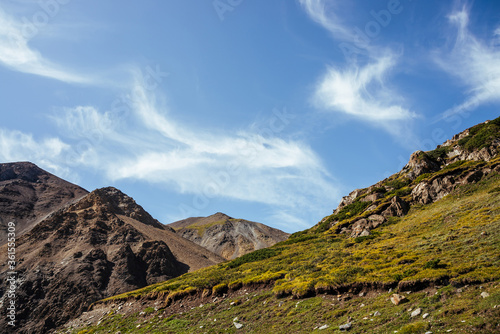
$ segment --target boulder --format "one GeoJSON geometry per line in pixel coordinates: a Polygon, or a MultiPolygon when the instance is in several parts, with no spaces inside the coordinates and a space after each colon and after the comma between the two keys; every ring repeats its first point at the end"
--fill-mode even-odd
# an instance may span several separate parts
{"type": "Polygon", "coordinates": [[[343,325],[338,326],[340,327],[338,328],[342,331],[347,331],[351,329],[352,328],[352,324],[351,323],[347,323],[343,325]]]}
{"type": "Polygon", "coordinates": [[[398,294],[392,294],[390,298],[391,302],[395,305],[398,305],[407,301],[406,297],[398,294]]]}
{"type": "Polygon", "coordinates": [[[482,292],[481,295],[482,298],[487,298],[491,295],[487,292],[482,292]]]}
{"type": "Polygon", "coordinates": [[[417,151],[412,154],[408,163],[403,169],[402,171],[407,173],[407,177],[413,180],[424,173],[428,173],[438,171],[440,168],[440,164],[435,161],[422,151],[417,151]]]}
{"type": "Polygon", "coordinates": [[[370,228],[372,229],[377,227],[382,224],[386,222],[387,220],[384,216],[376,214],[369,216],[367,219],[369,223],[370,228]]]}
{"type": "Polygon", "coordinates": [[[376,192],[372,194],[366,196],[359,200],[362,202],[373,202],[384,197],[384,195],[380,193],[376,192]]]}
{"type": "Polygon", "coordinates": [[[412,191],[412,196],[414,201],[419,202],[423,204],[428,204],[438,200],[449,194],[455,187],[455,180],[453,176],[447,175],[448,176],[438,177],[433,179],[432,182],[427,181],[423,181],[416,186],[412,191]]]}
{"type": "Polygon", "coordinates": [[[370,228],[368,220],[363,218],[364,219],[360,219],[354,222],[351,229],[351,233],[350,237],[353,238],[359,237],[364,231],[368,231],[368,235],[369,233],[369,228],[370,228]]]}
{"type": "Polygon", "coordinates": [[[421,308],[419,308],[415,309],[412,313],[411,311],[411,316],[412,318],[417,316],[421,314],[422,311],[421,308]]]}
{"type": "Polygon", "coordinates": [[[382,216],[386,217],[395,216],[401,217],[402,216],[406,215],[410,208],[410,205],[406,202],[397,196],[394,196],[391,201],[390,205],[387,209],[382,212],[382,216]]]}

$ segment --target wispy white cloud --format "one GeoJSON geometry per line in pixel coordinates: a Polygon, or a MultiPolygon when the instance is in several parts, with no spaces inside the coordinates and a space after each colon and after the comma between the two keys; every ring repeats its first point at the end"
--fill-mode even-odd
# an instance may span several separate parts
{"type": "MultiPolygon", "coordinates": [[[[205,130],[188,128],[174,121],[163,108],[156,104],[155,96],[137,85],[134,90],[134,111],[142,126],[140,131],[148,131],[148,138],[143,138],[138,134],[131,134],[137,140],[135,144],[128,147],[129,153],[121,156],[126,158],[112,158],[105,163],[100,162],[99,165],[106,166],[109,177],[117,179],[128,178],[167,183],[178,187],[179,191],[187,193],[222,196],[237,199],[291,207],[315,207],[315,201],[324,196],[330,199],[337,194],[320,160],[312,150],[303,143],[281,139],[278,135],[264,137],[248,130],[244,130],[231,134],[215,134],[205,130]]],[[[115,136],[115,141],[121,140],[115,136]]]]}
{"type": "Polygon", "coordinates": [[[442,116],[443,118],[459,113],[472,110],[485,103],[500,102],[500,51],[498,42],[500,35],[500,28],[497,28],[493,33],[489,43],[481,40],[469,31],[469,10],[467,6],[463,6],[460,10],[455,11],[448,17],[450,22],[456,28],[456,35],[452,49],[447,50],[440,50],[435,52],[434,59],[439,66],[452,75],[457,77],[468,87],[467,98],[460,104],[446,111],[442,116]]]}
{"type": "MultiPolygon", "coordinates": [[[[350,62],[341,66],[328,66],[326,72],[318,81],[313,96],[313,103],[319,108],[336,113],[345,114],[384,128],[396,135],[401,133],[396,129],[401,126],[403,121],[413,119],[417,115],[404,106],[405,100],[399,93],[387,84],[387,79],[397,65],[398,55],[389,49],[379,47],[365,43],[363,47],[367,57],[366,61],[363,65],[356,62],[350,62]]],[[[312,0],[300,0],[301,5],[310,17],[330,32],[337,41],[348,41],[354,43],[358,42],[359,37],[350,29],[341,22],[342,13],[338,11],[340,3],[336,1],[312,0]]]]}
{"type": "Polygon", "coordinates": [[[287,231],[305,228],[304,224],[321,212],[327,212],[339,197],[339,192],[320,159],[308,145],[302,142],[282,139],[280,131],[286,128],[286,119],[280,120],[270,111],[271,125],[262,125],[267,129],[251,127],[231,132],[223,132],[185,125],[176,121],[157,93],[146,89],[138,79],[131,90],[129,118],[124,119],[112,110],[101,111],[91,106],[79,106],[57,110],[51,118],[60,129],[60,138],[36,140],[30,135],[15,131],[0,130],[0,161],[30,160],[62,176],[69,176],[71,170],[91,169],[102,173],[108,180],[113,181],[128,179],[166,185],[179,193],[192,195],[192,201],[178,204],[202,211],[205,202],[217,197],[263,204],[270,209],[269,219],[275,224],[285,224],[287,231]]]}
{"type": "Polygon", "coordinates": [[[395,61],[394,57],[390,55],[389,56],[377,59],[377,62],[369,64],[361,68],[354,67],[350,67],[344,70],[338,70],[332,67],[328,68],[327,73],[320,79],[315,92],[314,100],[319,107],[333,111],[343,113],[361,118],[374,122],[380,122],[401,120],[405,120],[414,117],[415,114],[402,106],[397,104],[401,99],[398,94],[386,86],[385,82],[385,78],[394,65],[395,61]]]}
{"type": "Polygon", "coordinates": [[[336,12],[339,8],[341,3],[337,1],[311,0],[298,0],[306,12],[314,21],[322,26],[330,32],[335,39],[344,40],[349,40],[353,41],[356,37],[352,30],[344,26],[339,16],[336,12]]]}
{"type": "Polygon", "coordinates": [[[0,64],[15,71],[37,75],[54,79],[69,83],[89,83],[90,79],[83,75],[75,73],[58,65],[51,62],[43,57],[40,53],[29,46],[31,36],[27,34],[23,23],[9,15],[0,8],[0,64]]]}
{"type": "Polygon", "coordinates": [[[16,130],[9,130],[0,128],[0,161],[5,162],[30,161],[36,161],[42,168],[46,168],[62,177],[66,177],[75,181],[77,180],[74,175],[67,166],[66,161],[66,155],[70,149],[70,145],[55,137],[47,138],[40,140],[33,139],[33,136],[16,130]]]}

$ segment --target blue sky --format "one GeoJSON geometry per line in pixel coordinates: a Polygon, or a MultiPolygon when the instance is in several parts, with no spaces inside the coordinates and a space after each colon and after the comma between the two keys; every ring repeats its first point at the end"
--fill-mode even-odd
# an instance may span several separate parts
{"type": "Polygon", "coordinates": [[[280,0],[152,1],[4,0],[0,2],[0,162],[28,160],[89,190],[111,185],[127,193],[164,224],[190,216],[205,216],[220,211],[235,217],[258,221],[291,233],[312,226],[336,207],[341,197],[356,188],[368,186],[400,170],[415,149],[431,150],[454,134],[477,123],[500,116],[500,3],[496,1],[400,1],[280,0]]]}

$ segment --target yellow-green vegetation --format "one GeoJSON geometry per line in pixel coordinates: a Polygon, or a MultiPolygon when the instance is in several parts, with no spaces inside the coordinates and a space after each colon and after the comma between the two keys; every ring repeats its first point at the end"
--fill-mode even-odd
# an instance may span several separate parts
{"type": "Polygon", "coordinates": [[[348,315],[354,318],[352,333],[408,333],[443,332],[447,330],[492,333],[500,331],[500,174],[492,172],[477,183],[457,186],[453,193],[434,203],[426,205],[414,204],[405,217],[391,217],[368,236],[354,239],[338,233],[337,226],[330,228],[330,222],[337,221],[344,224],[362,216],[367,216],[385,204],[399,191],[404,193],[423,180],[429,180],[446,172],[460,173],[498,164],[500,157],[488,162],[461,162],[450,165],[436,173],[425,175],[412,182],[403,176],[390,177],[377,191],[385,196],[374,202],[356,201],[325,220],[314,228],[291,235],[288,240],[230,261],[141,289],[106,299],[107,302],[123,302],[132,299],[159,299],[174,301],[186,296],[211,294],[215,297],[235,294],[244,289],[261,287],[243,302],[240,297],[237,303],[230,304],[230,298],[166,318],[155,312],[146,320],[134,316],[113,315],[95,327],[85,328],[90,333],[106,333],[115,331],[141,333],[198,333],[201,327],[206,333],[237,332],[231,321],[236,315],[245,326],[245,333],[308,333],[325,324],[331,326],[321,333],[338,331],[338,326],[346,322],[348,315]],[[395,306],[389,301],[389,288],[399,293],[411,292],[408,303],[395,306]],[[411,317],[409,309],[418,307],[430,315],[424,319],[420,316],[411,317]],[[368,291],[370,297],[356,297],[360,291],[368,291]],[[374,204],[378,208],[366,213],[367,206],[374,204]],[[337,299],[337,294],[344,295],[349,294],[350,299],[337,299]],[[491,295],[485,299],[479,295],[486,290],[491,295]]]}
{"type": "Polygon", "coordinates": [[[192,229],[196,230],[199,236],[203,236],[205,230],[213,226],[217,225],[221,225],[225,223],[226,221],[224,220],[220,220],[222,221],[218,221],[200,225],[196,224],[192,224],[186,227],[186,229],[192,229]]]}
{"type": "Polygon", "coordinates": [[[500,131],[500,117],[499,117],[485,124],[480,124],[473,127],[469,130],[469,135],[459,141],[458,144],[466,149],[470,151],[476,149],[481,149],[490,145],[491,145],[492,141],[498,138],[500,131]]]}
{"type": "MultiPolygon", "coordinates": [[[[347,293],[340,297],[325,294],[299,300],[288,298],[279,300],[270,292],[265,290],[224,299],[219,302],[210,303],[173,315],[165,315],[163,309],[149,315],[134,314],[129,316],[114,314],[105,317],[99,325],[86,328],[81,333],[95,334],[114,333],[176,333],[260,333],[264,334],[313,333],[340,333],[339,326],[347,323],[348,317],[352,319],[352,327],[349,333],[406,333],[423,334],[428,331],[435,333],[445,333],[449,330],[453,333],[498,333],[500,314],[500,298],[500,287],[497,282],[458,288],[447,286],[416,292],[406,295],[409,302],[395,306],[388,300],[393,292],[377,292],[361,297],[351,294],[351,299],[343,300],[347,293]],[[236,316],[243,327],[238,331],[232,323],[236,316]],[[421,314],[411,318],[411,311],[421,307],[421,314]],[[481,297],[481,292],[486,292],[490,295],[487,299],[481,297]],[[328,325],[327,329],[319,330],[323,325],[328,325]],[[428,314],[424,320],[423,314],[428,314]]],[[[68,332],[74,334],[79,333],[76,329],[68,332]]]]}
{"type": "Polygon", "coordinates": [[[240,258],[176,278],[169,281],[110,298],[115,299],[124,299],[167,291],[171,293],[189,288],[200,291],[218,286],[242,286],[253,283],[274,281],[274,293],[279,296],[291,295],[298,298],[315,293],[317,288],[322,291],[336,291],[355,283],[382,284],[389,286],[411,286],[417,282],[448,282],[456,284],[493,281],[500,279],[500,197],[494,190],[500,186],[500,175],[493,173],[479,183],[461,186],[452,194],[433,204],[427,205],[414,205],[405,218],[394,218],[374,231],[373,235],[365,238],[351,239],[334,233],[333,229],[319,234],[314,229],[293,235],[290,240],[278,244],[273,247],[248,254],[240,258]]]}

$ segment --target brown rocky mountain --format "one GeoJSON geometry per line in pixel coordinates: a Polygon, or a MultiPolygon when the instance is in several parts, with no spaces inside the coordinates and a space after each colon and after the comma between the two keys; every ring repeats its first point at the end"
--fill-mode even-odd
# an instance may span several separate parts
{"type": "Polygon", "coordinates": [[[238,257],[256,250],[269,247],[288,238],[289,234],[262,224],[241,219],[234,219],[220,212],[207,217],[194,217],[172,223],[168,225],[176,230],[179,235],[219,255],[228,260],[234,259],[238,257]]]}
{"type": "Polygon", "coordinates": [[[10,222],[16,222],[16,235],[19,237],[43,219],[50,213],[88,194],[88,191],[78,186],[63,180],[41,169],[35,165],[29,162],[20,162],[16,163],[8,163],[0,164],[0,246],[6,243],[6,238],[7,224],[10,222]]]}
{"type": "MultiPolygon", "coordinates": [[[[161,281],[223,261],[220,257],[180,236],[153,218],[130,197],[114,188],[104,188],[93,191],[79,200],[52,213],[16,240],[16,306],[16,333],[45,333],[83,311],[94,301],[161,281]]],[[[8,275],[7,258],[7,245],[0,247],[0,279],[5,282],[8,275]]],[[[0,290],[0,307],[4,315],[7,286],[1,285],[0,290]]],[[[30,204],[29,198],[43,199],[48,202],[52,193],[47,194],[40,191],[36,197],[25,197],[25,202],[13,202],[30,204]]],[[[2,316],[0,320],[0,332],[7,330],[6,317],[2,316]]],[[[69,198],[66,192],[56,192],[56,198],[69,198]]],[[[34,208],[41,204],[35,201],[34,208]]],[[[51,191],[55,187],[45,186],[51,191]]],[[[30,182],[37,182],[35,177],[30,182]]],[[[31,214],[33,210],[25,210],[31,214]]]]}

